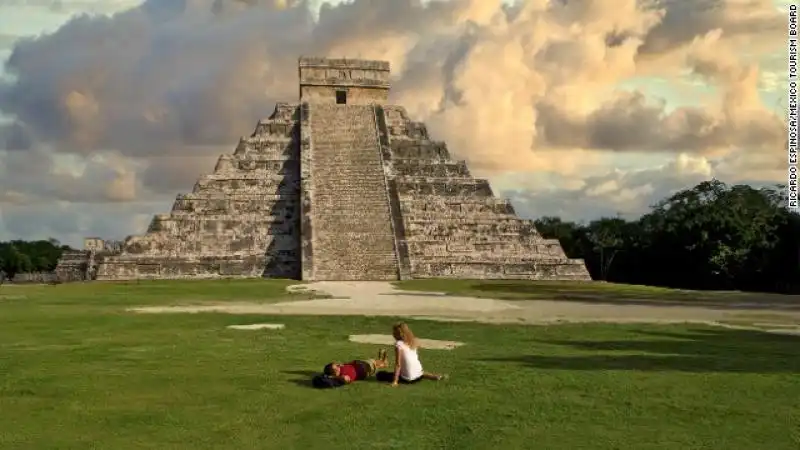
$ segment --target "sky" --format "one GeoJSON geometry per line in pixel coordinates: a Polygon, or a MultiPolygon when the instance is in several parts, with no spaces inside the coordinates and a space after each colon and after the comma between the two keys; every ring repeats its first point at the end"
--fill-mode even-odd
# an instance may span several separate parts
{"type": "Polygon", "coordinates": [[[115,239],[144,232],[154,214],[168,212],[177,193],[190,192],[199,175],[211,172],[219,155],[232,152],[239,137],[251,134],[258,120],[269,116],[276,102],[297,100],[297,58],[302,55],[389,60],[393,71],[391,103],[405,106],[412,117],[426,123],[433,138],[446,141],[455,159],[466,160],[474,175],[488,178],[497,194],[511,199],[519,214],[527,219],[553,215],[582,222],[605,216],[639,217],[659,199],[708,179],[761,185],[785,182],[785,12],[790,1],[760,0],[428,0],[353,0],[345,2],[286,0],[0,0],[0,240],[53,238],[78,247],[86,235],[115,239]]]}

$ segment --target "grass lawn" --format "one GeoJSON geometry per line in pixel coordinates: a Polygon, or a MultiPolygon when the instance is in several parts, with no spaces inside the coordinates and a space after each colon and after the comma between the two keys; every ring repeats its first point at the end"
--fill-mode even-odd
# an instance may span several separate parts
{"type": "Polygon", "coordinates": [[[453,351],[422,351],[426,369],[451,373],[450,381],[395,388],[369,381],[329,391],[317,391],[307,385],[311,373],[330,360],[373,355],[379,347],[348,342],[348,334],[388,333],[392,319],[348,317],[337,318],[237,316],[216,314],[136,315],[123,311],[128,306],[214,301],[272,301],[283,296],[284,282],[257,281],[70,285],[31,287],[0,287],[0,449],[326,449],[330,448],[467,449],[734,449],[797,450],[800,446],[800,338],[737,330],[668,326],[561,325],[548,327],[494,326],[464,323],[411,322],[421,337],[461,341],[468,344],[453,351]],[[226,325],[258,322],[285,323],[286,330],[240,331],[226,329],[226,325]]]}
{"type": "Polygon", "coordinates": [[[763,293],[753,293],[734,291],[703,291],[683,290],[649,286],[594,282],[548,281],[502,280],[458,280],[433,279],[429,280],[414,280],[395,282],[396,286],[402,289],[415,291],[442,292],[457,295],[512,300],[554,300],[629,304],[633,302],[640,302],[646,304],[685,304],[689,303],[707,306],[717,306],[736,302],[747,303],[766,303],[800,309],[800,295],[786,295],[763,293]]]}

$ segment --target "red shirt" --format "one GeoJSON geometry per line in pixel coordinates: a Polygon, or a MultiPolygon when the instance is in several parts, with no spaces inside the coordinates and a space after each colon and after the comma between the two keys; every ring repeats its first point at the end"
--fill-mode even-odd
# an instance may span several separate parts
{"type": "Polygon", "coordinates": [[[352,381],[362,380],[366,378],[366,374],[362,367],[354,361],[348,362],[350,363],[340,365],[340,376],[347,376],[352,381]]]}

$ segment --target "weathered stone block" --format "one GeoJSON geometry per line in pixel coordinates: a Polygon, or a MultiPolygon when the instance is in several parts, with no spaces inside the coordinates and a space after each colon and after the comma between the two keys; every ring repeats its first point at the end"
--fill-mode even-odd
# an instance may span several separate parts
{"type": "Polygon", "coordinates": [[[432,196],[493,197],[493,192],[487,180],[459,178],[440,178],[410,177],[404,176],[395,178],[398,188],[399,195],[418,196],[434,195],[432,196]]]}
{"type": "Polygon", "coordinates": [[[419,160],[445,162],[450,161],[450,155],[446,143],[425,140],[416,139],[412,140],[391,140],[392,159],[403,160],[419,160]]]}

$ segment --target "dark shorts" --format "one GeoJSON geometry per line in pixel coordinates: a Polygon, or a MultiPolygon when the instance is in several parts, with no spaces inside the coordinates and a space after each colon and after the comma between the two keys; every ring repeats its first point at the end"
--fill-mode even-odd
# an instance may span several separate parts
{"type": "MultiPolygon", "coordinates": [[[[381,371],[376,373],[376,380],[383,382],[392,383],[394,380],[394,373],[386,371],[381,371]]],[[[423,376],[413,380],[406,380],[400,377],[398,382],[401,384],[415,384],[422,380],[423,376]]]]}
{"type": "Polygon", "coordinates": [[[357,371],[360,379],[365,379],[374,375],[376,371],[376,365],[374,360],[368,359],[370,360],[354,360],[352,363],[357,367],[357,371]]]}

